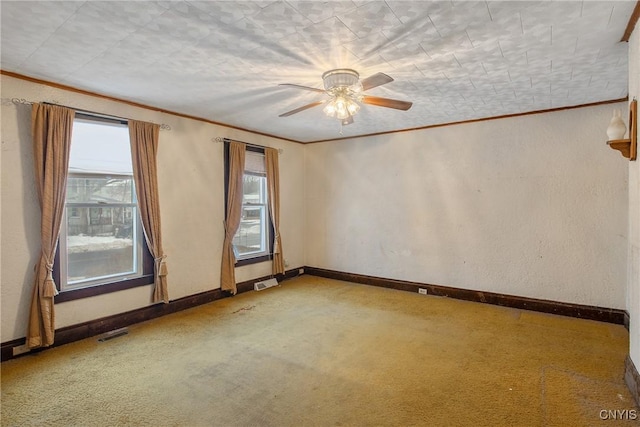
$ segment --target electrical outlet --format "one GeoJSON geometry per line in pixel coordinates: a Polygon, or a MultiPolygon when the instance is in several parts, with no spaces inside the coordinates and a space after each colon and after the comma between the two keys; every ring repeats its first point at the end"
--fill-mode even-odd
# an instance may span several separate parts
{"type": "Polygon", "coordinates": [[[426,295],[428,294],[427,289],[423,288],[419,288],[418,291],[418,293],[422,295],[426,295]]]}
{"type": "Polygon", "coordinates": [[[300,268],[298,272],[298,275],[303,275],[304,273],[304,268],[300,268]]]}

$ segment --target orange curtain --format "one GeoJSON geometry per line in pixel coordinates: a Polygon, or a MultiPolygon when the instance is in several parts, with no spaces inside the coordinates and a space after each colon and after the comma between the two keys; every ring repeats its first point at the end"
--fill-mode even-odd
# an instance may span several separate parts
{"type": "Polygon", "coordinates": [[[227,194],[227,207],[225,225],[225,234],[222,253],[221,278],[221,289],[236,294],[237,290],[235,280],[235,257],[233,249],[233,240],[241,220],[243,195],[243,179],[245,164],[245,144],[234,141],[231,141],[229,145],[229,178],[227,194]]]}
{"type": "Polygon", "coordinates": [[[153,303],[163,302],[168,304],[169,300],[167,285],[167,277],[168,272],[162,245],[160,212],[157,179],[157,155],[160,125],[130,120],[128,124],[130,136],[134,179],[140,214],[148,247],[155,261],[154,270],[154,287],[152,299],[153,303]]]}
{"type": "Polygon", "coordinates": [[[36,184],[41,210],[41,256],[36,268],[35,282],[33,287],[27,333],[27,347],[32,348],[50,346],[54,341],[55,322],[54,305],[54,296],[58,294],[52,274],[55,255],[65,204],[69,157],[75,111],[65,107],[35,103],[32,107],[32,130],[36,184]]]}
{"type": "Polygon", "coordinates": [[[272,269],[273,274],[285,274],[284,258],[282,250],[282,243],[279,229],[280,215],[279,171],[278,150],[271,148],[265,148],[265,156],[267,180],[269,210],[274,230],[273,260],[272,269]]]}

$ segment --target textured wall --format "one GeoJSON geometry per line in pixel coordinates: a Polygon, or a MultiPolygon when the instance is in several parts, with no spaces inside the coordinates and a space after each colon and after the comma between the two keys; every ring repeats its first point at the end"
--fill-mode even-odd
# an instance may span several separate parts
{"type": "MultiPolygon", "coordinates": [[[[169,259],[171,299],[178,298],[219,287],[219,265],[223,218],[222,145],[210,141],[220,135],[284,149],[281,160],[283,238],[289,268],[308,265],[358,273],[584,304],[631,309],[633,326],[638,330],[638,277],[625,306],[628,216],[639,209],[627,205],[627,161],[604,145],[605,129],[614,107],[625,109],[625,104],[600,106],[376,137],[303,146],[43,86],[2,76],[2,97],[59,102],[79,108],[172,125],[173,131],[161,133],[159,160],[164,243],[169,259]]],[[[28,106],[2,105],[1,316],[2,342],[23,336],[34,270],[39,248],[39,210],[34,186],[28,106]]],[[[58,328],[148,305],[150,288],[144,287],[56,305],[58,328]]],[[[268,263],[237,269],[239,282],[269,273],[268,263]]],[[[632,355],[638,366],[639,343],[632,338],[632,355]]],[[[638,162],[634,162],[636,193],[638,199],[638,162]]],[[[633,42],[637,68],[637,30],[633,42]]]]}
{"type": "MultiPolygon", "coordinates": [[[[631,316],[630,335],[630,355],[636,367],[640,367],[640,159],[629,163],[629,253],[627,309],[631,316]]],[[[629,42],[629,99],[640,99],[640,23],[635,29],[629,42]]],[[[626,125],[630,124],[625,119],[626,125]]]]}
{"type": "MultiPolygon", "coordinates": [[[[304,249],[303,242],[304,220],[302,171],[304,146],[131,106],[2,76],[2,100],[15,97],[35,101],[54,101],[77,108],[171,125],[172,131],[161,131],[158,159],[159,182],[164,248],[168,258],[170,298],[174,299],[218,288],[219,282],[224,210],[223,195],[223,144],[210,141],[216,136],[236,138],[244,141],[285,149],[280,159],[282,204],[281,209],[282,234],[286,260],[290,269],[304,265],[304,249]]],[[[33,270],[39,251],[39,236],[40,218],[34,179],[29,106],[2,103],[2,131],[1,300],[1,342],[24,336],[31,289],[34,278],[33,270]]],[[[56,305],[57,328],[63,327],[146,306],[150,300],[150,286],[133,289],[56,305]]],[[[240,282],[271,273],[269,262],[237,269],[237,277],[240,282]]]]}
{"type": "Polygon", "coordinates": [[[627,233],[627,161],[605,145],[605,130],[614,108],[627,108],[621,103],[379,136],[310,145],[306,152],[307,265],[347,272],[604,307],[625,308],[627,233]]]}

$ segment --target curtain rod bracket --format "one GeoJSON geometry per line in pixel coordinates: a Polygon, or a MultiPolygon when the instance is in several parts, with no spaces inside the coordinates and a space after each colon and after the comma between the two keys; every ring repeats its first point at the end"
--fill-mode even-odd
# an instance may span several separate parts
{"type": "Polygon", "coordinates": [[[24,99],[18,98],[12,98],[11,101],[12,103],[17,105],[20,104],[27,105],[31,105],[34,103],[24,99]]]}

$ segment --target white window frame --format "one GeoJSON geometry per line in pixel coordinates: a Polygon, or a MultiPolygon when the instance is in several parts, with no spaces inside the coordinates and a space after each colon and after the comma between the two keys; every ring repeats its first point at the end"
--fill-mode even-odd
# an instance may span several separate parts
{"type": "MultiPolygon", "coordinates": [[[[261,235],[262,237],[260,246],[261,250],[248,251],[241,254],[234,243],[233,247],[235,257],[237,261],[241,261],[270,255],[270,219],[268,209],[268,198],[267,179],[266,174],[256,173],[245,171],[243,177],[243,181],[246,176],[260,177],[260,192],[263,197],[263,201],[259,202],[245,202],[243,197],[243,201],[241,213],[244,215],[245,209],[254,210],[260,210],[260,222],[262,226],[261,235]]],[[[236,239],[241,231],[240,226],[233,239],[236,239]]]]}
{"type": "MultiPolygon", "coordinates": [[[[143,242],[144,236],[138,210],[138,204],[133,176],[128,174],[96,173],[75,173],[69,172],[67,179],[76,178],[113,178],[130,179],[132,188],[132,201],[121,203],[78,202],[65,200],[65,208],[59,236],[59,288],[61,292],[70,291],[114,283],[131,279],[135,279],[143,276],[144,269],[143,250],[143,242]],[[132,270],[101,276],[96,276],[74,281],[68,281],[68,264],[69,260],[68,247],[68,220],[74,208],[116,208],[118,207],[131,208],[133,219],[132,237],[134,245],[132,264],[132,270]]],[[[83,118],[76,118],[74,122],[90,123],[94,120],[83,118]]],[[[95,123],[104,125],[104,121],[96,120],[95,123]]],[[[126,127],[126,124],[121,124],[126,127]]]]}

